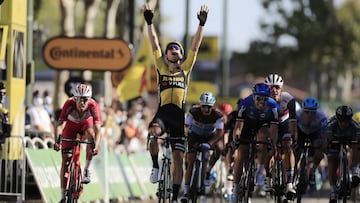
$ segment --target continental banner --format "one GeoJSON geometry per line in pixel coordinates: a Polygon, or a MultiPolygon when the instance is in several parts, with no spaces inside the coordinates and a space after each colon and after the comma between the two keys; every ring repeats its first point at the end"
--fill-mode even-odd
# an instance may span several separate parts
{"type": "MultiPolygon", "coordinates": [[[[148,199],[154,197],[156,192],[157,184],[150,184],[148,178],[151,171],[151,161],[150,156],[146,156],[141,152],[130,154],[116,154],[112,151],[108,151],[107,160],[105,164],[103,153],[95,157],[90,166],[91,178],[91,183],[84,186],[84,191],[80,198],[80,202],[86,202],[100,200],[104,200],[106,193],[109,199],[128,199],[135,198],[148,199]],[[108,187],[108,191],[104,190],[108,187]],[[108,183],[107,187],[104,186],[108,183]],[[107,177],[106,182],[105,177],[107,177]]],[[[59,175],[61,164],[61,152],[56,152],[52,149],[33,149],[27,148],[26,151],[27,162],[32,172],[37,185],[42,197],[42,201],[46,203],[58,202],[60,199],[60,180],[59,175]]],[[[84,148],[81,152],[81,166],[83,170],[85,163],[85,152],[84,148]]]]}

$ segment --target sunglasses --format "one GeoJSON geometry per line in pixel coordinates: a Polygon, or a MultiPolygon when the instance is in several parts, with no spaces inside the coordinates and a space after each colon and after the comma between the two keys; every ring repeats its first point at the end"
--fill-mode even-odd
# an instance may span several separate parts
{"type": "Polygon", "coordinates": [[[201,108],[208,110],[212,108],[212,106],[208,105],[201,105],[201,108]]]}
{"type": "Polygon", "coordinates": [[[173,50],[171,49],[180,50],[180,46],[179,46],[175,44],[172,44],[168,46],[167,50],[173,50]]]}
{"type": "Polygon", "coordinates": [[[272,85],[268,86],[270,87],[270,89],[276,88],[274,89],[280,89],[282,87],[278,85],[272,85]]]}
{"type": "Polygon", "coordinates": [[[77,97],[77,100],[80,102],[84,102],[85,103],[91,98],[87,97],[77,97]]]}
{"type": "Polygon", "coordinates": [[[306,114],[309,114],[314,113],[317,111],[309,109],[305,109],[302,111],[306,114]]]}
{"type": "Polygon", "coordinates": [[[0,95],[6,95],[6,92],[4,91],[0,91],[0,95]]]}
{"type": "Polygon", "coordinates": [[[266,102],[269,98],[266,96],[262,96],[256,95],[258,96],[255,96],[256,101],[262,101],[266,102]]]}

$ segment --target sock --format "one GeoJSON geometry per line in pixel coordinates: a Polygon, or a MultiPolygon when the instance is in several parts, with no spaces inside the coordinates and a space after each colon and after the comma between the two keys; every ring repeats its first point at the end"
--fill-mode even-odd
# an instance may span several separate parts
{"type": "Polygon", "coordinates": [[[293,183],[294,179],[294,168],[291,168],[286,170],[286,174],[288,178],[288,181],[286,182],[291,183],[293,183]]]}
{"type": "Polygon", "coordinates": [[[332,193],[336,193],[336,185],[334,184],[330,184],[330,192],[332,193]]]}
{"type": "Polygon", "coordinates": [[[238,194],[240,191],[240,185],[238,184],[234,184],[233,187],[233,194],[238,194]]]}
{"type": "Polygon", "coordinates": [[[87,170],[89,168],[91,160],[86,160],[84,168],[84,170],[87,170]]]}
{"type": "Polygon", "coordinates": [[[184,188],[184,194],[189,194],[190,192],[190,185],[186,185],[185,183],[184,188]]]}
{"type": "Polygon", "coordinates": [[[155,168],[159,169],[158,159],[158,155],[151,155],[152,160],[153,164],[153,168],[155,168]]]}
{"type": "Polygon", "coordinates": [[[312,168],[310,170],[310,174],[314,174],[316,169],[317,169],[318,165],[316,165],[314,164],[312,168]]]}
{"type": "Polygon", "coordinates": [[[177,201],[179,191],[180,187],[180,184],[173,184],[173,192],[172,201],[175,201],[173,200],[177,201]]]}
{"type": "Polygon", "coordinates": [[[358,165],[354,165],[353,167],[352,165],[352,171],[351,169],[352,174],[350,175],[354,176],[358,176],[359,169],[358,165]]]}
{"type": "Polygon", "coordinates": [[[61,188],[61,199],[65,199],[65,189],[63,188],[61,188]]]}
{"type": "Polygon", "coordinates": [[[260,187],[264,186],[264,173],[263,175],[264,165],[262,164],[260,164],[257,171],[256,178],[256,185],[260,186],[260,187]]]}

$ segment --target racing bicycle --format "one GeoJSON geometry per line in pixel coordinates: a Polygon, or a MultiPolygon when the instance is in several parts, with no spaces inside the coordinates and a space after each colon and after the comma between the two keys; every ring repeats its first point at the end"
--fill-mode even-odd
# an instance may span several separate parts
{"type": "Polygon", "coordinates": [[[168,133],[167,132],[166,136],[149,136],[148,142],[151,139],[159,139],[163,141],[162,161],[161,169],[159,179],[158,186],[158,190],[156,194],[158,198],[158,203],[162,203],[171,202],[172,186],[171,165],[171,148],[170,150],[171,141],[182,140],[186,140],[186,138],[184,137],[170,137],[168,133]]]}
{"type": "Polygon", "coordinates": [[[59,141],[67,142],[71,142],[74,143],[72,154],[71,162],[70,162],[68,170],[65,174],[65,177],[69,177],[67,178],[66,191],[66,202],[69,203],[76,203],[80,197],[83,191],[82,172],[80,162],[80,158],[81,144],[91,144],[92,148],[96,147],[93,141],[82,140],[80,139],[80,135],[78,134],[76,138],[77,139],[74,139],[62,138],[60,134],[59,139],[59,141]]]}
{"type": "Polygon", "coordinates": [[[243,170],[242,175],[239,182],[240,186],[241,189],[239,194],[235,194],[233,195],[238,195],[238,198],[237,198],[239,202],[244,202],[246,203],[251,201],[251,198],[254,191],[255,185],[255,176],[257,169],[256,162],[257,146],[261,144],[266,144],[267,146],[270,142],[262,141],[258,141],[256,140],[256,136],[251,136],[254,138],[251,140],[245,139],[241,139],[241,138],[236,140],[235,147],[236,148],[240,145],[248,145],[249,147],[249,152],[247,162],[246,162],[241,170],[243,170]]]}
{"type": "Polygon", "coordinates": [[[350,145],[360,143],[357,141],[353,141],[345,139],[340,139],[338,140],[334,140],[330,142],[333,144],[338,144],[340,145],[339,158],[340,163],[339,164],[339,174],[338,179],[336,183],[336,187],[338,196],[338,199],[342,199],[342,203],[346,203],[348,198],[350,197],[352,189],[352,182],[350,173],[349,169],[350,165],[349,164],[348,153],[348,149],[350,145]]]}

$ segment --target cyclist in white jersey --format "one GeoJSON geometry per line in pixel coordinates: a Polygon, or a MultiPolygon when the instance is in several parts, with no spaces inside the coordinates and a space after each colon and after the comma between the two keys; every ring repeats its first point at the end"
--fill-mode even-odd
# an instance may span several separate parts
{"type": "Polygon", "coordinates": [[[315,186],[315,171],[319,165],[320,162],[324,156],[322,151],[325,141],[325,137],[327,122],[327,117],[325,113],[319,109],[319,104],[318,100],[312,97],[307,97],[309,98],[304,99],[302,108],[296,112],[297,116],[298,137],[297,146],[297,156],[302,151],[304,144],[305,140],[308,139],[311,141],[311,145],[316,148],[310,150],[310,155],[312,158],[312,165],[309,170],[309,186],[315,186]]]}
{"type": "MultiPolygon", "coordinates": [[[[295,157],[293,147],[293,140],[297,140],[296,111],[296,101],[294,97],[289,93],[282,90],[284,82],[283,78],[277,74],[269,74],[265,79],[265,84],[269,85],[271,93],[270,96],[272,98],[278,103],[279,107],[279,121],[278,142],[282,141],[281,142],[282,149],[282,153],[284,153],[284,166],[286,173],[287,184],[286,189],[286,193],[292,195],[296,193],[293,184],[294,179],[295,163],[295,157]]],[[[265,190],[267,191],[271,190],[271,179],[269,171],[267,169],[267,174],[265,180],[265,190]]],[[[267,165],[264,167],[268,167],[267,165]]]]}

